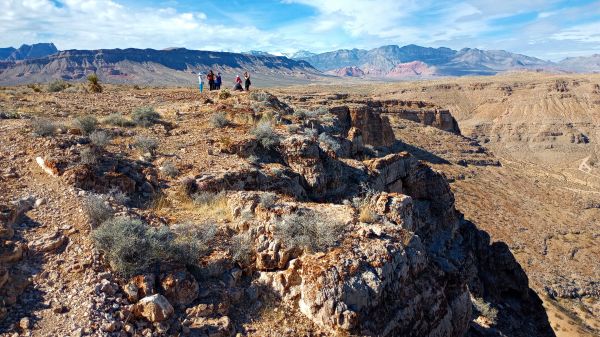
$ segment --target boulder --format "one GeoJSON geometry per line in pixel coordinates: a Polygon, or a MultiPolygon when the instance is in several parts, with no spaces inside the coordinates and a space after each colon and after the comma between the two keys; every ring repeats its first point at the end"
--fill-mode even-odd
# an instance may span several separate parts
{"type": "Polygon", "coordinates": [[[192,319],[189,328],[192,336],[198,336],[221,337],[228,337],[232,335],[233,331],[233,327],[231,321],[228,316],[224,316],[217,318],[212,318],[200,317],[192,319]]]}
{"type": "Polygon", "coordinates": [[[57,162],[52,160],[48,160],[41,157],[36,157],[36,163],[41,167],[44,172],[52,176],[56,177],[60,175],[60,172],[57,166],[57,162]]]}
{"type": "Polygon", "coordinates": [[[141,299],[138,303],[133,306],[132,311],[136,317],[142,317],[153,323],[156,322],[161,322],[166,320],[174,313],[174,309],[167,299],[162,295],[157,294],[145,297],[141,299]]]}
{"type": "Polygon", "coordinates": [[[196,280],[191,274],[186,271],[178,271],[176,272],[167,274],[162,276],[160,282],[164,294],[169,301],[176,306],[184,307],[190,304],[198,297],[199,291],[199,286],[196,280]]]}

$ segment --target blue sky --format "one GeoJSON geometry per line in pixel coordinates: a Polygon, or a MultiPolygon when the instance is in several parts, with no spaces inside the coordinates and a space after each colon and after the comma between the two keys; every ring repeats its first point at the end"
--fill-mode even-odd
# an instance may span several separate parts
{"type": "Polygon", "coordinates": [[[344,48],[372,48],[389,44],[407,45],[412,43],[432,47],[503,49],[546,59],[557,60],[567,57],[600,53],[600,1],[582,0],[454,0],[364,0],[360,1],[340,0],[206,0],[1,0],[0,5],[0,46],[16,46],[25,43],[53,41],[59,49],[142,48],[186,47],[192,49],[236,51],[261,50],[278,54],[304,50],[320,52],[344,48]]]}

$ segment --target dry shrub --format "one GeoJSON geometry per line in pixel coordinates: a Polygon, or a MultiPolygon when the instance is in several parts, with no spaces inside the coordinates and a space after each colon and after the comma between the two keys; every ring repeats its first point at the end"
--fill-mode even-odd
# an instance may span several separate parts
{"type": "Polygon", "coordinates": [[[298,248],[314,252],[325,251],[336,243],[344,229],[344,225],[331,219],[319,217],[314,211],[307,211],[290,214],[286,216],[279,222],[275,228],[275,236],[283,242],[288,248],[298,248]]]}
{"type": "Polygon", "coordinates": [[[223,112],[219,112],[213,114],[210,120],[212,126],[216,128],[223,128],[227,126],[231,123],[227,117],[223,112]]]}
{"type": "Polygon", "coordinates": [[[231,240],[229,248],[231,256],[234,262],[238,263],[242,266],[247,266],[251,263],[253,252],[253,241],[250,232],[246,232],[242,233],[239,233],[233,236],[231,240]]]}
{"type": "Polygon", "coordinates": [[[36,118],[30,121],[30,125],[34,134],[41,137],[46,137],[55,135],[56,131],[57,131],[57,127],[55,123],[48,119],[42,118],[36,118]]]}
{"type": "Polygon", "coordinates": [[[78,117],[72,122],[72,126],[77,129],[81,130],[84,134],[88,135],[95,131],[97,127],[98,123],[97,119],[96,118],[92,116],[86,115],[87,116],[82,116],[78,117]]]}
{"type": "Polygon", "coordinates": [[[154,152],[158,147],[158,142],[155,138],[144,136],[135,136],[133,146],[137,149],[141,151],[143,153],[148,153],[153,154],[154,152]]]}
{"type": "Polygon", "coordinates": [[[278,145],[280,140],[278,135],[275,132],[271,124],[271,123],[262,122],[257,125],[252,131],[252,133],[263,147],[266,149],[271,149],[278,145]]]}
{"type": "Polygon", "coordinates": [[[99,225],[113,216],[114,211],[102,198],[98,196],[93,195],[86,198],[83,205],[84,212],[86,213],[92,224],[92,227],[99,225]]]}
{"type": "Polygon", "coordinates": [[[108,124],[113,126],[124,127],[130,127],[135,125],[132,121],[128,119],[121,114],[116,113],[108,116],[101,121],[105,124],[108,124]]]}
{"type": "Polygon", "coordinates": [[[50,92],[59,92],[65,90],[69,85],[66,81],[62,80],[57,80],[50,82],[47,87],[47,91],[50,92]]]}
{"type": "Polygon", "coordinates": [[[136,125],[144,127],[149,127],[159,122],[160,122],[161,116],[151,107],[140,107],[135,110],[132,114],[132,120],[136,125]]]}
{"type": "Polygon", "coordinates": [[[210,248],[209,242],[214,236],[216,230],[214,226],[207,225],[201,226],[187,225],[178,225],[172,230],[165,226],[155,228],[149,226],[141,220],[127,217],[117,217],[104,222],[101,226],[92,232],[92,237],[96,246],[104,255],[113,270],[121,275],[128,276],[148,272],[152,268],[158,268],[160,264],[166,263],[181,264],[196,264],[200,256],[206,253],[210,248]]]}
{"type": "Polygon", "coordinates": [[[227,197],[224,191],[217,193],[205,191],[201,191],[192,195],[193,204],[194,204],[196,212],[200,214],[205,219],[227,219],[231,220],[232,216],[231,211],[227,203],[227,197]]]}

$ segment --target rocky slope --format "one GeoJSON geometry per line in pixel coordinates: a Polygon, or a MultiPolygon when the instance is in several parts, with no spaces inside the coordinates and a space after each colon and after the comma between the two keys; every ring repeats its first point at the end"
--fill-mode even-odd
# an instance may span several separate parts
{"type": "MultiPolygon", "coordinates": [[[[199,95],[190,89],[156,89],[134,90],[110,86],[101,94],[65,93],[2,92],[4,110],[21,113],[0,124],[2,141],[10,146],[0,149],[2,180],[7,192],[0,197],[4,214],[2,225],[6,234],[1,257],[17,245],[29,247],[16,258],[1,260],[9,278],[1,292],[23,271],[30,283],[14,301],[4,303],[3,331],[36,335],[121,335],[150,334],[211,336],[250,335],[327,335],[350,334],[381,336],[540,336],[553,335],[539,298],[529,287],[527,276],[504,242],[494,242],[456,209],[454,195],[444,174],[431,168],[398,132],[407,128],[427,137],[427,129],[457,140],[463,157],[493,158],[485,150],[463,138],[450,114],[430,104],[395,100],[364,100],[359,97],[286,94],[287,103],[269,94],[199,95]],[[116,232],[100,230],[121,223],[124,215],[141,219],[139,223],[149,233],[170,233],[139,255],[128,249],[123,261],[135,264],[168,242],[201,237],[206,247],[196,259],[167,259],[168,254],[128,275],[119,270],[114,251],[104,246],[116,232]],[[99,117],[151,103],[161,116],[145,128],[103,123],[95,127],[112,138],[101,147],[98,134],[85,135],[80,123],[70,123],[76,115],[89,114],[99,117]],[[26,118],[43,116],[61,124],[56,134],[30,141],[37,124],[26,118]],[[97,225],[88,208],[91,198],[99,198],[116,219],[97,225]],[[35,207],[15,222],[20,211],[10,201],[27,195],[35,207]],[[142,137],[160,139],[153,148],[140,147],[142,137]],[[96,151],[96,164],[90,166],[86,151],[96,151]],[[110,235],[94,242],[89,236],[110,235]]],[[[122,244],[137,242],[128,238],[122,244]]]]}
{"type": "Polygon", "coordinates": [[[31,60],[0,62],[0,85],[47,82],[54,79],[81,80],[94,71],[104,83],[114,83],[169,85],[193,85],[197,83],[197,75],[198,71],[206,72],[211,69],[216,72],[222,72],[225,77],[224,86],[232,85],[235,75],[240,75],[246,70],[255,77],[255,84],[276,82],[285,83],[304,82],[320,78],[320,73],[305,61],[295,61],[283,57],[189,50],[181,48],[176,49],[162,50],[145,49],[79,50],[63,51],[57,54],[31,60]]]}
{"type": "Polygon", "coordinates": [[[600,257],[597,232],[600,216],[598,197],[597,137],[598,78],[594,75],[552,76],[537,74],[513,74],[508,76],[430,81],[377,86],[368,91],[361,87],[315,87],[301,92],[290,88],[281,93],[303,96],[306,102],[324,102],[334,100],[427,102],[452,113],[466,138],[428,128],[419,122],[387,114],[396,137],[404,142],[402,149],[431,164],[452,180],[451,187],[457,199],[457,208],[491,235],[492,239],[506,242],[527,273],[535,290],[544,300],[552,326],[559,336],[592,336],[600,329],[598,290],[600,272],[595,261],[600,257]]]}

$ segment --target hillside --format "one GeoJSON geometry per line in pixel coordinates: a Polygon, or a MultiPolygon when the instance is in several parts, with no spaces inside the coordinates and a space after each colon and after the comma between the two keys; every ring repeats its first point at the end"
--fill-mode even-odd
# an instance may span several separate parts
{"type": "Polygon", "coordinates": [[[62,51],[54,55],[29,60],[0,62],[0,85],[8,85],[46,82],[56,79],[73,80],[78,81],[95,72],[102,82],[153,85],[186,86],[197,84],[197,72],[211,70],[223,73],[226,88],[232,83],[235,76],[247,71],[253,75],[255,85],[304,83],[313,80],[317,80],[323,76],[307,62],[291,60],[284,57],[189,50],[181,48],[178,49],[160,50],[145,49],[79,50],[62,51]]]}

